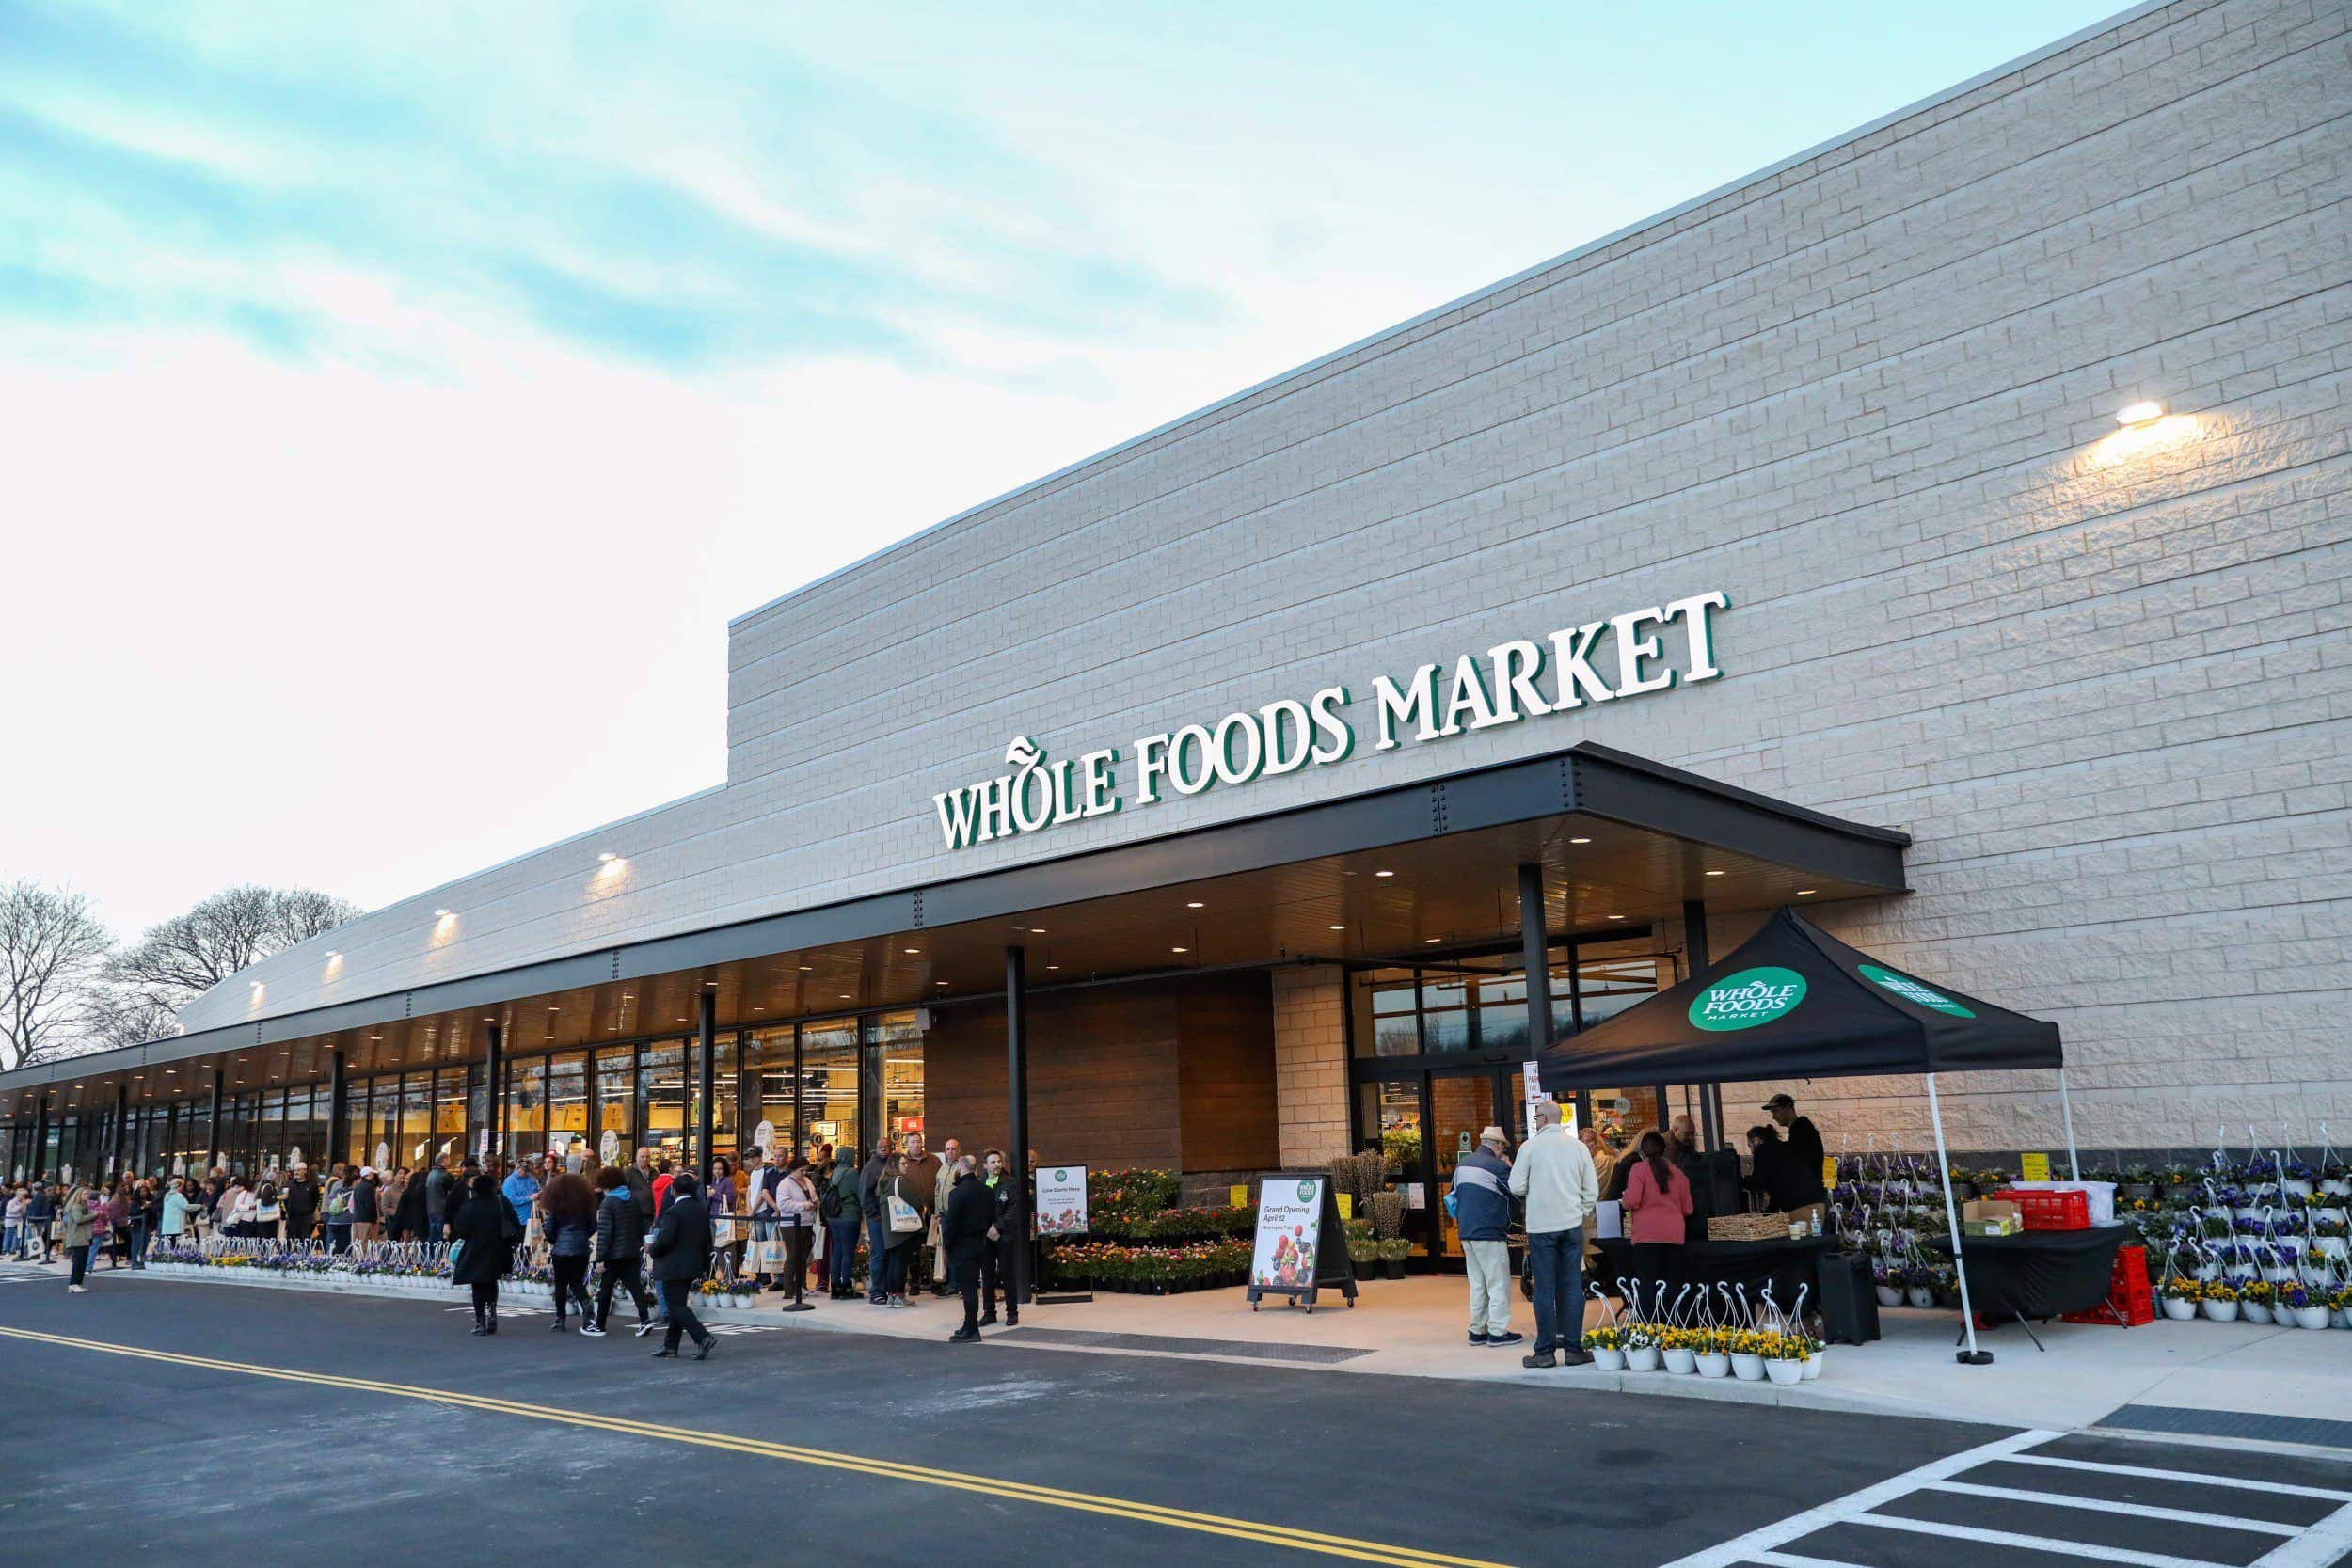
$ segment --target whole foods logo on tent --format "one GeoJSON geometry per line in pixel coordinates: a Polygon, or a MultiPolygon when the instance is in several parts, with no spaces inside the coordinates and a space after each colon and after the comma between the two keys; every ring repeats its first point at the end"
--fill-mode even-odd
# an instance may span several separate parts
{"type": "Polygon", "coordinates": [[[1860,973],[1870,981],[1915,1004],[1954,1017],[1972,1018],[1976,1016],[1971,1009],[1915,980],[1873,963],[1864,962],[1857,966],[1860,973]]]}
{"type": "Polygon", "coordinates": [[[1318,1195],[1317,1183],[1311,1180],[1303,1180],[1298,1183],[1297,1197],[1301,1203],[1312,1203],[1318,1195]]]}
{"type": "Polygon", "coordinates": [[[1703,990],[1689,1006],[1688,1016],[1692,1026],[1711,1032],[1727,1032],[1746,1029],[1779,1019],[1796,1008],[1805,997],[1808,983],[1801,974],[1784,967],[1767,966],[1742,970],[1703,990]]]}

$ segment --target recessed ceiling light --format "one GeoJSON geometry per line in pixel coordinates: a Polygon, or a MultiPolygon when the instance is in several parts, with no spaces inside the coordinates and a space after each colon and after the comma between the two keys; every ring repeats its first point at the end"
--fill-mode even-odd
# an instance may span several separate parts
{"type": "Polygon", "coordinates": [[[1184,954],[1189,951],[1188,947],[1181,946],[1173,946],[1170,951],[1175,954],[1184,954]]]}
{"type": "Polygon", "coordinates": [[[1587,845],[1592,841],[1589,837],[1570,837],[1568,842],[1572,845],[1587,845]]]}
{"type": "Polygon", "coordinates": [[[1045,966],[1049,971],[1057,971],[1060,966],[1057,963],[1050,963],[1045,966]]]}
{"type": "Polygon", "coordinates": [[[943,980],[939,980],[934,983],[936,987],[945,988],[948,986],[949,982],[943,980]]]}
{"type": "Polygon", "coordinates": [[[1627,917],[1622,914],[1611,914],[1607,918],[1613,921],[1624,921],[1627,917]]]}
{"type": "Polygon", "coordinates": [[[1327,928],[1334,931],[1343,931],[1346,929],[1345,926],[1342,924],[1330,924],[1327,928]]]}
{"type": "Polygon", "coordinates": [[[1441,942],[1441,938],[1434,936],[1425,940],[1425,944],[1436,944],[1441,942]]]}
{"type": "Polygon", "coordinates": [[[1204,908],[1204,903],[1200,901],[1187,901],[1186,908],[1197,910],[1204,908]]]}
{"type": "Polygon", "coordinates": [[[903,953],[909,956],[920,956],[921,949],[915,947],[909,947],[902,949],[903,953]]]}
{"type": "Polygon", "coordinates": [[[1710,870],[1704,873],[1707,877],[1720,877],[1725,874],[1723,870],[1710,870]]]}
{"type": "Polygon", "coordinates": [[[838,993],[838,999],[845,1000],[853,1000],[852,993],[838,993]]]}
{"type": "Polygon", "coordinates": [[[802,972],[806,973],[813,972],[815,966],[808,964],[802,964],[799,967],[802,972]]]}
{"type": "Polygon", "coordinates": [[[1391,878],[1394,876],[1393,870],[1381,869],[1375,872],[1375,878],[1391,878]]]}
{"type": "Polygon", "coordinates": [[[1796,891],[1799,895],[1811,895],[1819,890],[1814,889],[1800,889],[1796,891]]]}

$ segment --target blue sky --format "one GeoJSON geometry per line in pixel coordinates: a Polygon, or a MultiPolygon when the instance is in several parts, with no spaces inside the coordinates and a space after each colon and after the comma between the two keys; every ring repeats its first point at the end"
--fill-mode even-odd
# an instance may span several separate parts
{"type": "Polygon", "coordinates": [[[54,590],[0,622],[0,657],[59,673],[21,693],[29,732],[68,765],[0,778],[0,874],[70,879],[130,928],[235,879],[302,880],[373,904],[720,778],[726,617],[1025,480],[1874,118],[2109,14],[2100,4],[1284,5],[934,7],[0,4],[0,498],[13,566],[54,590]]]}

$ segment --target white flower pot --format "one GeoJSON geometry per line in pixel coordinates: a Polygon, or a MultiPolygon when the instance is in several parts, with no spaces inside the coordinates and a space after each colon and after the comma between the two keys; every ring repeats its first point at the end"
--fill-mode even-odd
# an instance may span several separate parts
{"type": "Polygon", "coordinates": [[[2250,1323],[2267,1324],[2274,1321],[2270,1306],[2250,1300],[2239,1304],[2244,1320],[2250,1323]]]}
{"type": "Polygon", "coordinates": [[[1776,1358],[1765,1361],[1765,1369],[1771,1382],[1779,1386],[1793,1386],[1803,1381],[1803,1361],[1798,1359],[1776,1358]]]}
{"type": "Polygon", "coordinates": [[[1934,1295],[1932,1290],[1926,1287],[1914,1286],[1907,1289],[1906,1295],[1910,1306],[1915,1308],[1929,1308],[1934,1307],[1934,1295]]]}
{"type": "Polygon", "coordinates": [[[2160,1303],[2165,1316],[2173,1321],[2185,1321],[2193,1319],[2198,1315],[2199,1305],[2197,1301],[2182,1298],[2163,1298],[2160,1303]]]}
{"type": "Polygon", "coordinates": [[[1680,1347],[1669,1347],[1662,1350],[1663,1366],[1667,1371],[1679,1374],[1692,1373],[1696,1369],[1696,1354],[1692,1349],[1680,1347]]]}
{"type": "Polygon", "coordinates": [[[1766,1376],[1764,1360],[1760,1355],[1746,1354],[1732,1354],[1730,1358],[1733,1374],[1738,1380],[1752,1382],[1763,1380],[1766,1376]]]}
{"type": "Polygon", "coordinates": [[[2320,1185],[2320,1191],[2326,1195],[2339,1196],[2352,1196],[2352,1178],[2337,1178],[2324,1180],[2320,1185]]]}
{"type": "Polygon", "coordinates": [[[2262,1277],[2265,1282],[2276,1285],[2290,1284],[2296,1282],[2296,1273],[2294,1268],[2280,1266],[2267,1268],[2262,1270],[2262,1277]]]}
{"type": "Polygon", "coordinates": [[[2312,1238],[2311,1246],[2318,1256],[2330,1259],[2341,1259],[2352,1254],[2352,1242],[2342,1236],[2323,1236],[2312,1238]]]}
{"type": "Polygon", "coordinates": [[[1901,1306],[1904,1298],[1901,1291],[1891,1286],[1876,1286],[1876,1292],[1880,1306],[1890,1307],[1901,1306]]]}
{"type": "Polygon", "coordinates": [[[1605,1347],[1595,1347],[1592,1352],[1595,1366],[1603,1370],[1623,1370],[1626,1365],[1626,1354],[1622,1349],[1605,1347]]]}
{"type": "Polygon", "coordinates": [[[2201,1303],[2202,1311],[2208,1320],[2218,1322],[2235,1321],[2240,1315],[2241,1303],[2232,1301],[2222,1301],[2207,1300],[2201,1303]]]}
{"type": "Polygon", "coordinates": [[[2292,1310],[2296,1326],[2302,1329],[2324,1329],[2328,1327],[2331,1310],[2326,1307],[2308,1307],[2292,1310]]]}
{"type": "Polygon", "coordinates": [[[1700,1377],[1722,1378],[1730,1375],[1730,1357],[1724,1353],[1704,1353],[1696,1355],[1696,1369],[1700,1377]]]}
{"type": "Polygon", "coordinates": [[[2209,1262],[2199,1265],[2195,1272],[2195,1278],[2201,1282],[2207,1282],[2220,1279],[2223,1275],[2222,1265],[2209,1262]]]}
{"type": "Polygon", "coordinates": [[[1640,1372],[1656,1371],[1661,1364],[1661,1352],[1657,1346],[1629,1347],[1625,1353],[1628,1370],[1640,1372]]]}
{"type": "Polygon", "coordinates": [[[2285,1180],[2282,1184],[2285,1192],[2292,1196],[2308,1197],[2314,1194],[2314,1183],[2309,1180],[2289,1178],[2285,1180]]]}
{"type": "Polygon", "coordinates": [[[1809,1382],[1818,1380],[1821,1375],[1825,1360],[1825,1352],[1807,1356],[1802,1363],[1804,1381],[1809,1382]]]}

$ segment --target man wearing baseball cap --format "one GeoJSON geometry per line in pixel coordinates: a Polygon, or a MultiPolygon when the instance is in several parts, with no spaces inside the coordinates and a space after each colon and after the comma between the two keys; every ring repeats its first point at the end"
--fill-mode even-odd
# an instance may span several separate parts
{"type": "Polygon", "coordinates": [[[1772,1115],[1773,1120],[1784,1132],[1783,1156],[1787,1166],[1788,1208],[1793,1209],[1824,1202],[1827,1195],[1822,1176],[1825,1150],[1820,1135],[1809,1118],[1798,1114],[1794,1099],[1785,1092],[1774,1095],[1761,1107],[1772,1115]]]}
{"type": "Polygon", "coordinates": [[[1513,1283],[1505,1240],[1512,1214],[1507,1139],[1500,1125],[1486,1126],[1478,1148],[1459,1160],[1453,1174],[1453,1207],[1470,1288],[1469,1343],[1476,1347],[1520,1343],[1522,1336],[1509,1329],[1513,1283]]]}

